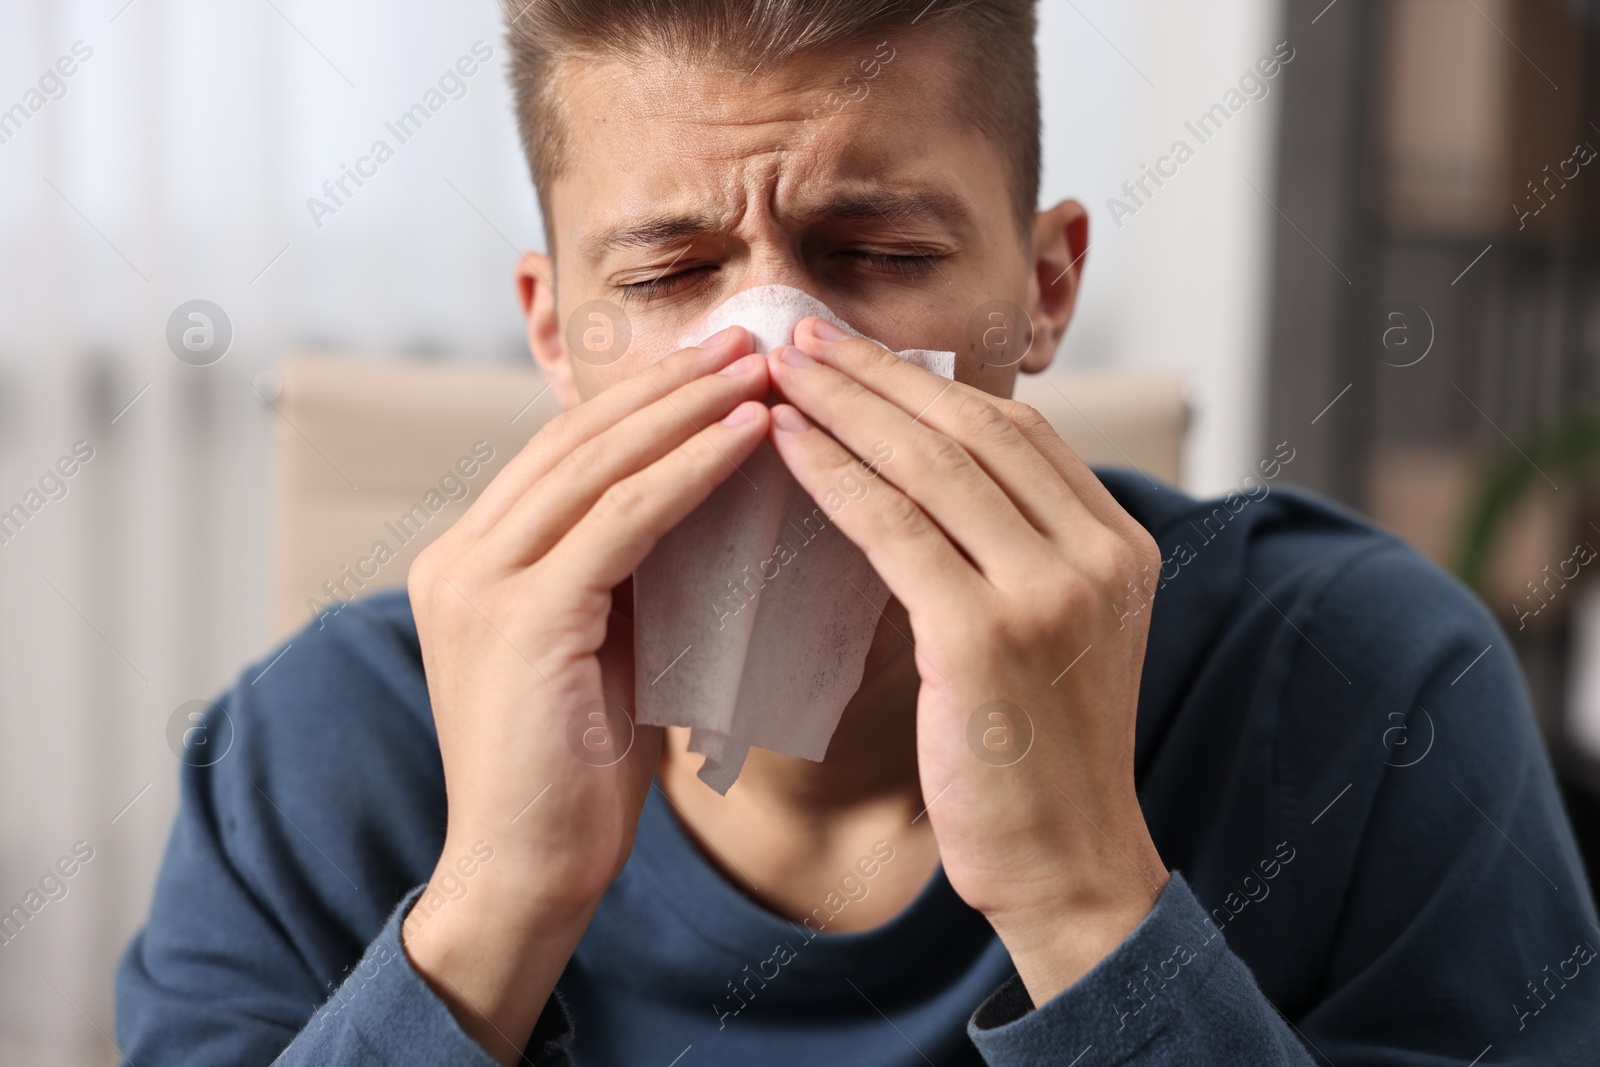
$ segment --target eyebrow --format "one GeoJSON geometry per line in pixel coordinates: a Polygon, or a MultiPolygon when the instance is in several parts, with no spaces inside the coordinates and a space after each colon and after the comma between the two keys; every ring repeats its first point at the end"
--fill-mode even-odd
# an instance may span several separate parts
{"type": "MultiPolygon", "coordinates": [[[[883,220],[898,228],[901,223],[936,223],[958,228],[970,222],[971,213],[960,197],[942,191],[925,190],[847,193],[816,207],[795,214],[794,221],[803,227],[835,223],[883,220]]],[[[597,233],[582,241],[581,252],[587,260],[596,261],[608,253],[623,248],[650,248],[669,245],[716,230],[724,222],[721,217],[704,213],[680,212],[660,214],[626,222],[597,233]]]]}

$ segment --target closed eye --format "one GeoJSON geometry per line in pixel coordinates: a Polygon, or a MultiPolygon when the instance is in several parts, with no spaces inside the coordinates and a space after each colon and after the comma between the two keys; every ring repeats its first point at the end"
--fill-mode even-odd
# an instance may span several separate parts
{"type": "Polygon", "coordinates": [[[674,293],[688,284],[696,282],[717,269],[715,265],[706,264],[664,274],[638,282],[618,284],[616,288],[625,300],[647,301],[674,293]]]}
{"type": "MultiPolygon", "coordinates": [[[[937,270],[939,256],[925,253],[902,254],[856,249],[837,252],[856,266],[880,273],[908,279],[922,278],[937,270]]],[[[645,302],[671,295],[698,283],[718,269],[715,264],[702,264],[674,272],[662,274],[636,282],[618,284],[616,288],[625,301],[645,302]]]]}
{"type": "Polygon", "coordinates": [[[862,265],[874,270],[908,278],[922,277],[936,269],[937,256],[927,254],[902,255],[865,250],[849,250],[839,254],[852,258],[862,265]]]}

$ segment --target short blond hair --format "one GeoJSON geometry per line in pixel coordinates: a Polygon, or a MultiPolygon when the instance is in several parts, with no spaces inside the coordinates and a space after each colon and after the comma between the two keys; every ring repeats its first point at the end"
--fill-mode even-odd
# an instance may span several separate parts
{"type": "Polygon", "coordinates": [[[501,0],[506,14],[511,79],[519,131],[544,218],[549,254],[555,255],[549,193],[569,162],[574,148],[554,72],[563,60],[661,54],[697,61],[716,58],[754,70],[774,65],[813,49],[875,43],[888,37],[898,50],[911,34],[943,35],[959,58],[948,99],[959,117],[991,139],[1006,161],[1014,213],[1025,245],[1030,243],[1040,181],[1040,115],[1036,46],[1036,0],[501,0]]]}

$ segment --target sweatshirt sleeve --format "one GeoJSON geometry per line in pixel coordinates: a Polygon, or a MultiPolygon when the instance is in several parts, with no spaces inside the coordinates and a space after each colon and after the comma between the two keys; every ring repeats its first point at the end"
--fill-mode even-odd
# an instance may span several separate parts
{"type": "Polygon", "coordinates": [[[1207,924],[1208,917],[1181,875],[1175,871],[1151,911],[1127,939],[1075,984],[1036,1009],[1020,979],[1014,976],[979,1007],[967,1025],[969,1035],[990,1067],[1066,1067],[1070,1064],[1131,1064],[1200,1067],[1310,1067],[1317,1062],[1258,987],[1247,966],[1207,924]]]}
{"type": "MultiPolygon", "coordinates": [[[[400,923],[422,892],[443,846],[443,780],[419,667],[380,603],[349,605],[324,626],[310,626],[250,669],[191,728],[214,755],[187,748],[180,769],[179,807],[159,872],[146,925],[127,949],[116,974],[116,1040],[124,1062],[142,1067],[410,1065],[493,1067],[493,1062],[413,967],[400,941],[400,923]]],[[[539,1067],[564,1063],[572,1023],[558,997],[551,997],[525,1053],[539,1067]]]]}
{"type": "MultiPolygon", "coordinates": [[[[241,1002],[251,991],[239,986],[201,990],[198,982],[183,980],[188,967],[164,967],[167,987],[144,967],[143,934],[118,974],[119,1010],[124,1018],[138,1017],[139,1031],[123,1035],[125,1064],[272,1064],[283,1067],[358,1065],[384,1067],[426,1063],[443,1067],[496,1067],[496,1062],[461,1028],[450,1011],[412,967],[400,941],[400,924],[425,887],[419,885],[396,907],[359,961],[296,1034],[289,1020],[276,1025],[269,1019],[257,1017],[241,1002]]],[[[535,1067],[557,1067],[569,1063],[565,1049],[571,1034],[571,1020],[557,997],[543,1015],[525,1051],[525,1062],[535,1067]]]]}
{"type": "MultiPolygon", "coordinates": [[[[496,1067],[494,1060],[461,1029],[453,1015],[411,965],[400,941],[400,925],[425,886],[416,887],[394,910],[358,964],[274,1063],[281,1067],[319,1067],[331,1064],[360,1064],[381,1067],[426,1063],[450,1067],[496,1067]]],[[[533,1067],[558,1067],[569,1062],[564,1048],[572,1033],[571,1021],[557,997],[541,1018],[525,1052],[525,1062],[533,1067]]]]}

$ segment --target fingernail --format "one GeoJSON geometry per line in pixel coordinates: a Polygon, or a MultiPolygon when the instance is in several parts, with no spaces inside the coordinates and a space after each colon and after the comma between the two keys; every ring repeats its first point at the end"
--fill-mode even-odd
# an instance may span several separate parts
{"type": "Polygon", "coordinates": [[[721,375],[734,376],[745,374],[752,370],[760,358],[752,353],[734,361],[717,373],[721,375]]]}
{"type": "Polygon", "coordinates": [[[777,427],[787,432],[797,433],[808,431],[811,427],[811,423],[795,408],[787,406],[781,406],[774,409],[773,419],[777,427]]]}
{"type": "Polygon", "coordinates": [[[795,367],[808,367],[817,365],[816,361],[797,347],[790,345],[782,348],[779,355],[782,362],[795,367]]]}
{"type": "Polygon", "coordinates": [[[818,318],[815,322],[813,328],[813,335],[824,341],[835,341],[847,339],[849,335],[833,323],[826,319],[818,318]]]}
{"type": "Polygon", "coordinates": [[[758,401],[746,401],[737,406],[721,422],[727,426],[739,426],[750,422],[755,416],[760,405],[758,401]]]}
{"type": "Polygon", "coordinates": [[[698,347],[705,349],[713,348],[727,341],[734,328],[730,326],[702,341],[698,347]]]}

